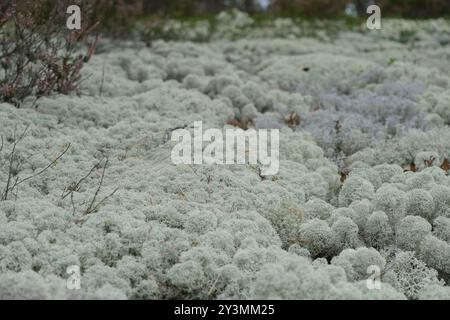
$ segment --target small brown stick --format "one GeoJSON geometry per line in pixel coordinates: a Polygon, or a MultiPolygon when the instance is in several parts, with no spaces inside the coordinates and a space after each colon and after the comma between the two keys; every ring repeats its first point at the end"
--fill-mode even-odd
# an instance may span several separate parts
{"type": "Polygon", "coordinates": [[[87,211],[94,205],[96,198],[98,195],[100,191],[101,187],[103,184],[105,171],[106,171],[107,164],[109,163],[109,159],[106,159],[105,163],[103,167],[101,178],[99,185],[95,193],[90,205],[89,206],[87,211]]]}
{"type": "MultiPolygon", "coordinates": [[[[1,142],[0,149],[0,153],[2,152],[4,145],[4,140],[3,136],[0,136],[1,142]]],[[[4,163],[4,161],[0,162],[0,167],[2,167],[4,163]]]]}
{"type": "Polygon", "coordinates": [[[91,175],[94,170],[98,168],[100,164],[103,159],[99,162],[100,163],[95,164],[86,175],[81,178],[78,182],[73,185],[66,187],[66,188],[63,192],[62,197],[63,201],[68,195],[72,195],[73,197],[73,192],[75,192],[79,191],[82,183],[91,175]]]}
{"type": "Polygon", "coordinates": [[[114,195],[118,190],[118,188],[114,189],[115,190],[101,200],[96,204],[95,203],[104,181],[104,177],[107,165],[108,165],[109,161],[107,158],[103,167],[101,178],[97,189],[89,205],[85,211],[84,214],[86,215],[97,211],[100,206],[108,199],[114,195]]]}
{"type": "Polygon", "coordinates": [[[13,188],[11,190],[10,186],[13,175],[13,166],[15,153],[17,145],[22,141],[26,134],[28,130],[29,126],[27,126],[24,130],[20,137],[16,138],[16,133],[17,127],[15,127],[13,136],[13,140],[14,140],[12,149],[9,156],[8,177],[4,191],[2,196],[2,200],[7,200],[8,198],[9,193],[13,188]]]}
{"type": "Polygon", "coordinates": [[[91,212],[95,212],[98,211],[99,207],[107,200],[115,194],[119,189],[120,188],[115,188],[110,194],[106,196],[100,201],[95,206],[92,210],[91,212]]]}
{"type": "MultiPolygon", "coordinates": [[[[18,144],[25,136],[28,129],[28,125],[23,133],[18,139],[14,138],[13,147],[9,157],[8,179],[1,200],[7,200],[10,192],[11,193],[21,184],[38,176],[42,174],[54,165],[55,165],[57,161],[63,157],[67,152],[71,146],[71,144],[68,144],[64,151],[60,154],[44,168],[33,174],[22,179],[18,175],[15,179],[14,183],[12,183],[13,175],[13,165],[16,148],[18,144]]],[[[17,166],[15,172],[20,166],[20,162],[17,166]]]]}
{"type": "Polygon", "coordinates": [[[102,77],[101,84],[99,90],[99,96],[102,96],[103,92],[104,83],[105,79],[105,62],[103,62],[102,73],[102,77]]]}
{"type": "Polygon", "coordinates": [[[219,274],[213,283],[209,290],[207,294],[208,299],[209,298],[215,289],[219,279],[220,279],[220,274],[219,274]]]}

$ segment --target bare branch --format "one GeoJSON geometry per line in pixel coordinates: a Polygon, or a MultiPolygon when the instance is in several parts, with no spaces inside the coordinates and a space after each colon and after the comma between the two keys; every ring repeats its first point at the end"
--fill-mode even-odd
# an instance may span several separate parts
{"type": "Polygon", "coordinates": [[[99,185],[89,206],[88,207],[85,211],[85,214],[91,213],[95,202],[98,195],[103,184],[106,167],[109,162],[109,159],[106,159],[105,163],[103,167],[101,178],[99,185]]]}
{"type": "Polygon", "coordinates": [[[71,192],[71,196],[70,200],[71,198],[71,203],[73,211],[72,210],[72,215],[75,215],[76,208],[74,202],[74,194],[75,193],[71,192]]]}
{"type": "Polygon", "coordinates": [[[12,150],[9,157],[8,179],[2,196],[2,200],[7,200],[10,193],[14,191],[17,187],[23,183],[32,179],[42,174],[50,168],[57,163],[57,161],[63,157],[71,147],[71,144],[69,143],[62,153],[61,153],[52,161],[44,168],[33,174],[22,179],[18,175],[15,180],[12,184],[12,179],[14,175],[13,173],[19,171],[20,163],[17,163],[15,170],[13,170],[14,159],[17,145],[24,138],[27,131],[28,127],[27,127],[18,139],[15,139],[12,150]]]}
{"type": "MultiPolygon", "coordinates": [[[[13,140],[14,140],[12,149],[9,156],[8,176],[5,188],[2,196],[2,200],[7,200],[8,198],[9,192],[13,190],[14,188],[15,187],[11,188],[10,185],[14,174],[12,173],[14,172],[13,167],[15,154],[17,145],[23,140],[28,130],[29,126],[27,126],[22,133],[17,139],[16,137],[17,127],[15,127],[13,135],[13,140]]],[[[16,181],[17,183],[17,178],[16,181]]]]}
{"type": "Polygon", "coordinates": [[[108,195],[103,198],[103,199],[98,202],[92,210],[91,212],[95,212],[98,211],[99,207],[107,200],[115,194],[119,189],[120,188],[117,188],[112,191],[114,192],[112,192],[108,195]]]}
{"type": "Polygon", "coordinates": [[[173,131],[180,129],[184,129],[188,127],[188,125],[181,125],[183,126],[178,126],[173,128],[167,129],[163,138],[163,143],[167,143],[171,138],[171,135],[173,131]]]}
{"type": "MultiPolygon", "coordinates": [[[[99,184],[93,197],[84,211],[84,216],[97,211],[104,202],[105,202],[117,192],[119,188],[114,189],[112,192],[97,202],[97,199],[100,193],[104,180],[106,169],[109,163],[109,159],[107,157],[105,162],[104,162],[101,176],[99,184]]],[[[62,200],[70,196],[70,200],[73,211],[73,215],[75,215],[76,209],[74,198],[74,193],[80,190],[82,184],[87,178],[91,176],[94,170],[100,168],[102,163],[105,158],[103,158],[96,164],[92,167],[88,173],[75,183],[72,184],[65,188],[61,196],[62,200]]],[[[81,205],[84,205],[84,201],[81,205]]],[[[80,222],[82,220],[76,220],[80,222]]]]}
{"type": "Polygon", "coordinates": [[[15,185],[16,187],[24,182],[34,178],[35,177],[43,173],[51,167],[56,164],[56,162],[64,156],[70,148],[71,146],[71,144],[69,143],[62,153],[50,163],[43,169],[36,173],[32,175],[18,181],[15,185]]]}
{"type": "Polygon", "coordinates": [[[78,182],[73,185],[69,186],[64,190],[62,195],[62,199],[65,199],[68,195],[73,194],[73,192],[79,191],[80,188],[82,183],[92,174],[94,170],[98,168],[101,163],[103,159],[102,158],[99,163],[95,164],[86,175],[81,178],[78,182]]]}
{"type": "Polygon", "coordinates": [[[103,62],[102,73],[102,77],[101,84],[99,90],[99,95],[102,96],[103,94],[103,90],[105,78],[105,61],[103,62]]]}
{"type": "Polygon", "coordinates": [[[96,201],[99,194],[103,185],[105,173],[109,160],[110,159],[106,158],[105,164],[104,164],[100,181],[95,193],[89,205],[84,212],[85,215],[89,214],[93,212],[96,212],[103,203],[115,194],[118,190],[118,188],[114,189],[114,191],[110,193],[110,194],[106,196],[96,204],[96,201]]]}

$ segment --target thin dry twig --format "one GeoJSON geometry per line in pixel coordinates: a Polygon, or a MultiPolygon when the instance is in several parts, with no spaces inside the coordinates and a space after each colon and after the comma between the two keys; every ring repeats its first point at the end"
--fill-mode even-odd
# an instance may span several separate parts
{"type": "Polygon", "coordinates": [[[12,189],[13,189],[24,182],[34,178],[34,177],[38,176],[46,171],[54,165],[56,164],[59,159],[60,159],[67,153],[71,146],[71,144],[69,143],[62,153],[57,156],[57,158],[56,158],[44,168],[39,171],[36,173],[18,181],[18,182],[14,184],[12,189]]]}
{"type": "MultiPolygon", "coordinates": [[[[0,155],[3,150],[4,146],[4,140],[3,136],[0,136],[1,141],[0,150],[0,155]]],[[[3,165],[5,161],[1,161],[0,162],[0,167],[3,167],[3,165]]],[[[0,159],[1,160],[1,157],[0,159]]]]}
{"type": "MultiPolygon", "coordinates": [[[[103,185],[106,169],[109,162],[107,158],[103,166],[102,165],[105,158],[103,158],[91,168],[87,174],[82,177],[77,181],[65,188],[61,196],[63,200],[69,196],[70,196],[71,205],[73,210],[73,215],[75,215],[76,209],[74,198],[74,193],[79,191],[83,182],[90,177],[95,170],[101,167],[103,168],[101,178],[99,184],[93,197],[88,206],[84,211],[84,215],[86,215],[97,211],[103,203],[115,194],[119,189],[119,188],[114,189],[112,192],[99,201],[97,203],[97,198],[100,192],[103,185]]],[[[82,222],[82,220],[78,220],[76,221],[82,222]]]]}
{"type": "Polygon", "coordinates": [[[171,135],[173,131],[180,129],[184,129],[188,127],[188,125],[181,125],[183,126],[178,126],[173,128],[167,129],[164,136],[163,141],[164,144],[168,142],[171,138],[171,135]]]}
{"type": "Polygon", "coordinates": [[[95,169],[98,169],[100,164],[103,159],[99,162],[100,163],[95,164],[86,175],[82,177],[79,181],[67,187],[66,188],[63,192],[62,196],[60,197],[64,200],[67,196],[72,195],[73,195],[73,192],[77,192],[80,190],[81,186],[82,183],[92,174],[95,169]]]}
{"type": "Polygon", "coordinates": [[[8,176],[5,188],[1,200],[7,200],[8,198],[9,193],[11,190],[10,185],[14,174],[12,173],[14,172],[13,167],[15,154],[17,145],[23,140],[28,130],[29,126],[27,126],[19,137],[17,138],[16,133],[17,135],[17,127],[14,128],[13,139],[13,146],[9,155],[8,176]]]}
{"type": "Polygon", "coordinates": [[[216,278],[212,284],[212,285],[208,291],[207,295],[208,299],[212,294],[216,288],[216,286],[220,278],[220,273],[216,278]]]}
{"type": "MultiPolygon", "coordinates": [[[[69,143],[62,153],[61,153],[44,168],[26,177],[21,179],[18,173],[20,169],[22,162],[17,162],[14,169],[14,162],[16,155],[17,147],[20,142],[24,139],[28,131],[29,127],[28,125],[21,134],[20,136],[17,136],[17,128],[14,129],[13,140],[13,145],[10,153],[8,157],[9,164],[8,165],[8,176],[6,184],[1,196],[1,200],[8,200],[9,194],[14,192],[17,188],[21,184],[34,178],[42,174],[57,163],[57,161],[63,157],[71,147],[71,144],[69,143]]],[[[4,144],[2,136],[2,142],[0,152],[3,148],[4,144]]]]}
{"type": "Polygon", "coordinates": [[[91,212],[97,212],[101,205],[114,195],[119,189],[120,188],[115,188],[111,193],[106,196],[95,205],[91,212]]]}
{"type": "Polygon", "coordinates": [[[103,94],[103,90],[105,78],[105,61],[103,62],[102,73],[102,77],[101,84],[99,90],[99,96],[102,96],[103,94]]]}
{"type": "Polygon", "coordinates": [[[109,162],[109,159],[106,159],[105,164],[104,164],[101,177],[100,182],[92,200],[85,212],[88,213],[90,213],[92,208],[93,208],[94,204],[99,193],[103,184],[106,168],[109,162]]]}
{"type": "Polygon", "coordinates": [[[97,211],[102,204],[111,197],[117,192],[119,188],[114,189],[111,193],[106,196],[96,204],[96,201],[101,189],[103,185],[105,173],[107,166],[109,162],[109,159],[107,158],[103,167],[101,178],[99,184],[93,197],[89,205],[84,212],[85,215],[92,213],[97,211]]]}

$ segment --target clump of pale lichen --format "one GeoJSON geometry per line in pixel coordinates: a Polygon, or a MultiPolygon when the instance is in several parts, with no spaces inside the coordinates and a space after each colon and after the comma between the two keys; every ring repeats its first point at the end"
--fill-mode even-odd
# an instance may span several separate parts
{"type": "MultiPolygon", "coordinates": [[[[154,41],[150,48],[117,48],[95,56],[83,70],[86,75],[81,97],[59,96],[41,99],[37,111],[25,104],[20,110],[7,104],[0,104],[0,191],[9,178],[32,176],[0,202],[0,299],[232,299],[449,299],[450,268],[450,146],[449,115],[447,111],[448,68],[436,63],[445,57],[445,47],[438,44],[430,48],[427,33],[418,38],[415,48],[399,43],[397,33],[385,27],[381,35],[344,32],[331,42],[328,37],[305,38],[294,22],[279,21],[266,28],[255,28],[249,17],[240,15],[235,24],[227,24],[229,16],[221,15],[224,24],[207,43],[154,41]],[[205,128],[280,128],[280,171],[275,177],[261,176],[258,166],[243,165],[221,166],[172,165],[170,155],[173,145],[167,137],[175,128],[187,128],[200,119],[205,128]],[[69,266],[80,267],[80,290],[67,289],[69,266]],[[373,267],[380,269],[381,290],[369,290],[366,282],[373,267]],[[15,133],[25,128],[28,132],[14,151],[13,168],[9,168],[15,133]],[[281,37],[290,29],[296,31],[296,41],[281,37]],[[70,147],[58,161],[52,162],[70,143],[70,147]],[[416,61],[418,47],[423,60],[416,61]]],[[[435,22],[445,31],[446,21],[435,22]]],[[[410,22],[402,22],[403,28],[411,27],[410,22]]]]}

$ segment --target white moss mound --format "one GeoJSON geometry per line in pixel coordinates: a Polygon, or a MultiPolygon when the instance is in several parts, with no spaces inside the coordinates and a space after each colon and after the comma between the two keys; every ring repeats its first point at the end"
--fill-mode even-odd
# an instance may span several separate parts
{"type": "MultiPolygon", "coordinates": [[[[448,87],[447,42],[450,27],[446,21],[423,22],[425,31],[406,44],[400,31],[418,27],[411,22],[387,21],[381,33],[343,32],[334,35],[324,30],[305,36],[303,25],[285,18],[256,29],[250,17],[238,13],[220,15],[221,23],[206,43],[154,41],[150,47],[117,48],[95,56],[84,70],[83,96],[59,96],[41,99],[36,110],[0,104],[0,135],[4,144],[0,156],[0,189],[2,193],[9,176],[13,182],[40,172],[70,144],[70,150],[43,173],[22,183],[0,202],[0,299],[405,299],[450,299],[450,128],[448,87]],[[170,155],[173,145],[168,138],[172,129],[203,121],[203,128],[227,128],[230,120],[258,128],[280,128],[280,172],[275,177],[261,177],[258,166],[241,165],[225,166],[172,165],[170,155]],[[67,267],[80,267],[80,290],[69,290],[67,267]],[[381,289],[371,289],[366,284],[373,266],[380,270],[381,289]],[[12,171],[9,163],[15,137],[28,126],[27,134],[15,147],[12,171]],[[88,210],[96,194],[95,210],[88,210]]],[[[195,26],[191,29],[175,24],[171,27],[183,31],[186,40],[204,39],[209,26],[195,26]]]]}

